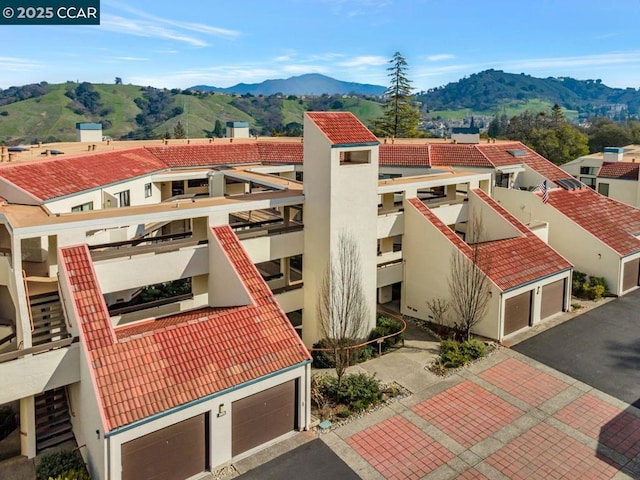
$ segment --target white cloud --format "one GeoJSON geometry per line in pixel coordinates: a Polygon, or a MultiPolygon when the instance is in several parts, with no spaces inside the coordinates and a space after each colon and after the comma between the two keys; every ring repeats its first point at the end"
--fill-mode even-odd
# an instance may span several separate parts
{"type": "Polygon", "coordinates": [[[142,61],[149,61],[152,59],[141,57],[126,56],[123,56],[119,57],[114,57],[114,60],[125,61],[139,62],[142,61]]]}
{"type": "Polygon", "coordinates": [[[502,63],[503,68],[534,70],[539,69],[577,67],[595,67],[615,64],[636,63],[640,62],[640,51],[631,51],[627,52],[615,52],[604,54],[587,55],[583,56],[555,57],[551,57],[536,59],[528,59],[507,61],[502,63]]]}
{"type": "Polygon", "coordinates": [[[142,20],[136,20],[108,14],[102,14],[100,29],[123,34],[152,38],[159,38],[177,41],[198,47],[204,47],[210,44],[199,37],[180,32],[172,29],[168,29],[160,25],[142,20]]]}
{"type": "Polygon", "coordinates": [[[30,60],[21,58],[13,57],[0,57],[0,63],[4,71],[19,72],[26,72],[35,70],[43,68],[46,65],[30,60]]]}
{"type": "Polygon", "coordinates": [[[366,15],[377,15],[388,6],[392,5],[392,0],[323,0],[322,3],[327,4],[334,15],[338,15],[352,17],[366,15]]]}
{"type": "Polygon", "coordinates": [[[183,22],[156,16],[126,5],[108,0],[105,5],[125,13],[128,16],[102,12],[100,29],[118,33],[143,37],[167,39],[197,47],[210,46],[206,37],[215,37],[227,39],[232,39],[239,36],[240,32],[230,29],[194,22],[183,22]]]}
{"type": "Polygon", "coordinates": [[[427,56],[427,60],[431,62],[435,62],[440,61],[452,59],[456,58],[454,55],[450,54],[435,54],[437,55],[433,55],[427,56]]]}
{"type": "Polygon", "coordinates": [[[388,63],[388,59],[384,57],[380,56],[358,56],[360,57],[355,57],[349,60],[346,60],[338,63],[339,66],[346,67],[356,67],[379,66],[388,63]]]}

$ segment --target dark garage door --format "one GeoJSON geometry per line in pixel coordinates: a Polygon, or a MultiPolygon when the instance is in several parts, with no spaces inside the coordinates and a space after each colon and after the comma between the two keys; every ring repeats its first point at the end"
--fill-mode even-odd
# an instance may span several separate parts
{"type": "Polygon", "coordinates": [[[232,455],[235,456],[291,431],[297,427],[296,410],[296,380],[285,383],[232,403],[232,455]]]}
{"type": "Polygon", "coordinates": [[[504,336],[523,328],[530,324],[531,298],[531,291],[529,291],[511,298],[505,301],[504,332],[504,336]]]}
{"type": "Polygon", "coordinates": [[[207,465],[205,414],[181,422],[126,443],[122,445],[122,480],[182,480],[204,471],[207,465]]]}
{"type": "Polygon", "coordinates": [[[563,311],[564,307],[565,280],[560,280],[542,287],[541,310],[540,318],[543,319],[563,311]]]}
{"type": "Polygon", "coordinates": [[[640,259],[636,259],[631,261],[624,264],[623,283],[623,292],[639,285],[638,284],[640,269],[640,259]]]}

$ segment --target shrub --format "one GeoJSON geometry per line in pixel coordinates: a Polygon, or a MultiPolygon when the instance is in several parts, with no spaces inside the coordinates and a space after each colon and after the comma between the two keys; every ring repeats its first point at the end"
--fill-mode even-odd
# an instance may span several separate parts
{"type": "Polygon", "coordinates": [[[17,428],[17,424],[14,411],[10,406],[4,406],[0,408],[0,440],[5,438],[12,432],[17,428]]]}
{"type": "Polygon", "coordinates": [[[485,344],[481,341],[477,339],[471,339],[471,340],[464,342],[460,345],[460,349],[463,354],[469,357],[473,360],[480,358],[486,355],[486,348],[485,344]]]}
{"type": "Polygon", "coordinates": [[[486,348],[483,342],[476,339],[472,339],[461,343],[454,340],[442,340],[440,347],[440,355],[438,363],[441,367],[448,368],[457,368],[464,365],[473,360],[477,359],[486,355],[486,348]]]}
{"type": "Polygon", "coordinates": [[[605,286],[601,285],[590,286],[585,284],[583,287],[583,297],[592,300],[598,300],[602,297],[605,292],[605,286]]]}
{"type": "Polygon", "coordinates": [[[583,288],[586,283],[587,274],[574,270],[572,276],[572,294],[577,297],[581,296],[583,292],[583,288]]]}
{"type": "MultiPolygon", "coordinates": [[[[370,341],[396,333],[402,329],[402,325],[397,321],[389,317],[379,316],[376,322],[376,327],[371,332],[368,339],[370,341]]],[[[382,352],[386,351],[398,343],[402,339],[403,335],[400,335],[388,338],[382,341],[382,352]]],[[[376,346],[372,346],[373,350],[377,350],[376,346]]]]}
{"type": "Polygon", "coordinates": [[[460,343],[454,340],[445,340],[441,342],[439,364],[446,368],[456,368],[465,364],[467,360],[460,348],[460,343]]]}
{"type": "Polygon", "coordinates": [[[91,480],[86,470],[73,470],[64,472],[53,479],[54,480],[91,480]]]}
{"type": "Polygon", "coordinates": [[[591,287],[602,286],[604,290],[603,289],[603,294],[609,291],[607,282],[604,277],[593,277],[592,275],[589,279],[589,286],[591,287]]]}
{"type": "MultiPolygon", "coordinates": [[[[83,476],[78,476],[76,480],[85,480],[89,479],[82,456],[77,450],[64,450],[57,452],[43,455],[38,464],[36,470],[36,480],[48,480],[50,477],[55,479],[59,477],[66,478],[62,475],[85,475],[83,476]]],[[[70,480],[76,478],[72,476],[70,480]]]]}
{"type": "Polygon", "coordinates": [[[379,383],[375,377],[364,373],[358,374],[348,374],[343,377],[338,391],[338,378],[331,376],[325,376],[323,379],[323,392],[326,398],[336,398],[338,402],[349,406],[352,411],[359,412],[375,404],[381,400],[382,394],[379,383]]]}
{"type": "Polygon", "coordinates": [[[585,298],[591,300],[599,300],[604,294],[608,292],[608,285],[605,279],[606,278],[590,276],[587,283],[587,275],[584,273],[574,271],[572,281],[572,294],[579,298],[585,298]]]}
{"type": "MultiPolygon", "coordinates": [[[[331,368],[335,367],[332,353],[328,351],[316,351],[312,350],[311,354],[313,359],[313,367],[321,369],[324,368],[331,368]]],[[[313,345],[312,348],[328,348],[329,345],[326,339],[322,339],[313,345]]]]}

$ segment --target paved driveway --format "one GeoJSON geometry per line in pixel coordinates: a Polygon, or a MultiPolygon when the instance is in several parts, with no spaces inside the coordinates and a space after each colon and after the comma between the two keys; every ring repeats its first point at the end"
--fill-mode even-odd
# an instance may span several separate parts
{"type": "Polygon", "coordinates": [[[253,469],[237,478],[241,480],[253,480],[284,479],[293,480],[297,478],[307,480],[357,480],[361,478],[325,444],[319,439],[315,439],[296,448],[289,452],[253,469]]]}
{"type": "Polygon", "coordinates": [[[517,351],[630,404],[640,408],[640,289],[621,298],[612,301],[578,316],[574,319],[552,328],[513,347],[517,351]]]}

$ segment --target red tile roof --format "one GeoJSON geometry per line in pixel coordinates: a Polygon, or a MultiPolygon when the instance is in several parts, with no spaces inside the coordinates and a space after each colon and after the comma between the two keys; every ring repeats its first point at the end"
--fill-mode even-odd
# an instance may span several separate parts
{"type": "Polygon", "coordinates": [[[284,142],[280,143],[272,142],[258,142],[258,149],[260,153],[261,160],[266,163],[276,163],[299,164],[303,164],[303,143],[298,143],[284,142]]]}
{"type": "Polygon", "coordinates": [[[164,163],[163,168],[210,166],[213,165],[251,163],[258,163],[262,160],[256,142],[229,144],[231,143],[218,144],[214,143],[205,145],[187,145],[159,147],[146,147],[146,149],[164,163]]]}
{"type": "Polygon", "coordinates": [[[87,246],[62,248],[63,278],[72,287],[72,298],[81,332],[81,341],[88,351],[89,366],[94,379],[105,423],[104,428],[108,431],[292,366],[298,365],[310,359],[308,352],[229,226],[213,227],[214,240],[220,244],[252,298],[252,305],[224,308],[207,308],[113,329],[98,286],[87,246]]]}
{"type": "Polygon", "coordinates": [[[504,291],[555,274],[572,267],[568,261],[532,232],[522,223],[480,189],[471,190],[478,198],[497,212],[520,232],[522,236],[501,240],[486,242],[479,245],[480,252],[486,253],[491,260],[489,276],[496,285],[504,291]]]}
{"type": "MultiPolygon", "coordinates": [[[[216,143],[209,144],[144,147],[127,150],[116,150],[97,154],[58,158],[33,162],[0,166],[0,175],[33,196],[36,200],[43,201],[100,187],[171,168],[203,167],[228,164],[279,163],[290,163],[299,164],[303,162],[303,147],[302,143],[280,142],[268,142],[216,143]]],[[[379,158],[381,166],[412,166],[427,167],[450,166],[496,168],[502,166],[523,163],[552,181],[569,176],[563,171],[519,142],[503,144],[483,144],[473,145],[451,144],[396,145],[386,144],[380,145],[379,158]],[[521,157],[513,157],[506,150],[521,149],[526,153],[521,157]]],[[[351,113],[339,112],[313,112],[308,114],[334,144],[341,145],[357,143],[377,143],[377,139],[351,113]]]]}
{"type": "Polygon", "coordinates": [[[604,162],[601,167],[598,173],[598,177],[603,178],[630,180],[639,180],[640,163],[624,162],[604,162]]]}
{"type": "Polygon", "coordinates": [[[599,194],[587,187],[572,191],[559,188],[549,190],[549,196],[548,205],[550,205],[622,256],[625,256],[640,251],[640,241],[636,237],[640,232],[640,209],[617,201],[599,194]]]}
{"type": "Polygon", "coordinates": [[[379,165],[384,166],[421,167],[430,168],[429,151],[429,146],[425,144],[423,145],[405,145],[401,144],[397,145],[381,144],[379,147],[379,165]]]}
{"type": "Polygon", "coordinates": [[[477,145],[449,144],[431,144],[429,147],[429,156],[432,166],[459,166],[492,168],[493,166],[490,160],[477,149],[477,145]]]}
{"type": "MultiPolygon", "coordinates": [[[[471,191],[476,193],[479,200],[484,202],[493,208],[519,231],[520,235],[507,239],[485,242],[478,245],[479,251],[486,254],[489,259],[488,265],[490,269],[485,273],[498,288],[503,291],[509,290],[539,279],[558,273],[571,267],[570,263],[528,229],[520,222],[481,190],[475,189],[471,191]]],[[[465,242],[445,224],[425,205],[418,199],[414,198],[407,201],[443,234],[458,250],[471,259],[473,255],[473,248],[465,242]]]]}
{"type": "Polygon", "coordinates": [[[104,186],[110,184],[133,178],[166,168],[164,163],[143,148],[125,150],[116,150],[105,153],[89,154],[16,164],[6,164],[0,165],[0,176],[6,179],[22,189],[28,192],[38,200],[42,201],[104,186]]]}
{"type": "Polygon", "coordinates": [[[349,112],[309,112],[305,114],[313,121],[329,140],[334,145],[338,145],[379,144],[378,140],[356,116],[349,112]]]}

